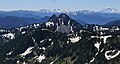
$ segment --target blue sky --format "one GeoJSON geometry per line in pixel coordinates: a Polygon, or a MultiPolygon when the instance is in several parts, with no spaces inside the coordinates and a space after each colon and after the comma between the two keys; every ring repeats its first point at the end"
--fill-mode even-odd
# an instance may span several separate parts
{"type": "Polygon", "coordinates": [[[98,10],[102,9],[106,7],[112,7],[120,10],[120,0],[0,0],[0,10],[21,10],[19,9],[25,10],[23,9],[28,10],[33,10],[48,9],[65,9],[76,10],[87,9],[94,10],[98,10]]]}

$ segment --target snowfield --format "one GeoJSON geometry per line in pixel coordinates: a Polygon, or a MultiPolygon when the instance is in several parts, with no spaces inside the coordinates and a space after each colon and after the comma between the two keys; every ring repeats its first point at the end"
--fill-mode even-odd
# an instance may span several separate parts
{"type": "Polygon", "coordinates": [[[47,21],[46,26],[52,26],[50,25],[54,26],[54,23],[52,22],[48,22],[47,21]]]}
{"type": "Polygon", "coordinates": [[[78,42],[81,38],[82,37],[71,37],[73,38],[69,38],[72,43],[74,43],[78,42]]]}
{"type": "Polygon", "coordinates": [[[110,51],[106,51],[105,54],[106,59],[108,60],[112,59],[116,57],[120,54],[120,49],[116,54],[112,55],[106,55],[111,52],[112,52],[112,53],[116,51],[114,50],[112,51],[111,49],[110,51]]]}
{"type": "Polygon", "coordinates": [[[7,54],[5,55],[11,55],[13,51],[12,51],[7,54]]]}
{"type": "Polygon", "coordinates": [[[2,35],[2,36],[7,38],[10,39],[14,39],[15,37],[13,33],[10,33],[6,34],[2,35]]]}
{"type": "Polygon", "coordinates": [[[93,45],[98,49],[99,52],[99,48],[101,44],[101,41],[100,43],[98,42],[93,45]]]}
{"type": "Polygon", "coordinates": [[[45,60],[45,56],[43,55],[40,55],[37,59],[40,63],[44,58],[45,60]]]}

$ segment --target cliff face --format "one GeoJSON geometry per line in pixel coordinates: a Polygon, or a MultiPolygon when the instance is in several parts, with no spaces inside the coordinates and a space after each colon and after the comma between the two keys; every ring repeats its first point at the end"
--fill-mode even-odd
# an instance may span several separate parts
{"type": "Polygon", "coordinates": [[[50,27],[55,28],[53,29],[59,32],[66,33],[74,32],[72,31],[79,28],[76,27],[82,28],[82,25],[78,23],[74,20],[70,18],[70,17],[63,13],[57,17],[54,13],[53,17],[52,15],[49,20],[46,24],[49,28],[50,27]]]}

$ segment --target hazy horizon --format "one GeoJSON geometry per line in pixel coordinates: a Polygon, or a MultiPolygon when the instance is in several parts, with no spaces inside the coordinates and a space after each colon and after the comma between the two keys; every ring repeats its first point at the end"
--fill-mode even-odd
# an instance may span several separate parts
{"type": "Polygon", "coordinates": [[[92,1],[84,0],[1,0],[0,5],[0,10],[34,10],[49,9],[47,10],[51,9],[49,10],[53,9],[57,9],[68,10],[89,10],[87,9],[92,10],[99,10],[103,9],[107,7],[112,7],[116,9],[120,10],[119,5],[120,7],[120,0],[99,0],[101,1],[95,0],[90,0],[92,1]]]}

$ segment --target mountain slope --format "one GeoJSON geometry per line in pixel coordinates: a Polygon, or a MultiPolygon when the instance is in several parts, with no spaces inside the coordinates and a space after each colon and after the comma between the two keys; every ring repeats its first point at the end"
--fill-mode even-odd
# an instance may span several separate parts
{"type": "Polygon", "coordinates": [[[28,25],[15,28],[8,30],[0,29],[0,64],[119,64],[120,60],[120,38],[119,34],[120,32],[116,33],[112,32],[108,34],[102,34],[98,32],[94,32],[86,30],[84,30],[81,28],[82,26],[65,14],[62,14],[58,16],[54,15],[51,17],[50,17],[49,21],[45,23],[45,22],[28,25]],[[58,27],[56,24],[57,22],[60,28],[64,29],[68,26],[72,26],[73,32],[65,33],[67,32],[55,31],[57,30],[56,26],[58,27]],[[76,30],[74,30],[74,25],[75,27],[76,30]],[[68,24],[69,20],[71,20],[70,23],[69,22],[68,24]],[[64,26],[64,28],[62,27],[60,26],[64,26]]]}
{"type": "Polygon", "coordinates": [[[12,16],[16,17],[20,17],[33,18],[40,18],[40,16],[37,12],[33,11],[23,10],[17,10],[13,11],[0,11],[0,17],[12,16]]]}
{"type": "Polygon", "coordinates": [[[116,20],[106,23],[106,25],[115,25],[120,26],[120,20],[116,20]]]}
{"type": "Polygon", "coordinates": [[[7,28],[7,29],[9,28],[13,28],[14,27],[26,25],[38,22],[40,22],[40,20],[39,19],[31,18],[26,18],[22,17],[22,18],[12,16],[8,16],[6,17],[0,17],[0,27],[3,28],[7,28]]]}
{"type": "Polygon", "coordinates": [[[45,22],[47,22],[48,21],[50,17],[48,16],[44,16],[46,17],[42,17],[40,20],[40,21],[45,22]]]}

